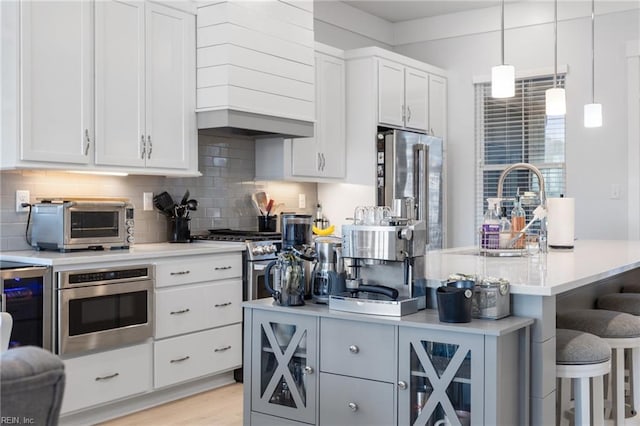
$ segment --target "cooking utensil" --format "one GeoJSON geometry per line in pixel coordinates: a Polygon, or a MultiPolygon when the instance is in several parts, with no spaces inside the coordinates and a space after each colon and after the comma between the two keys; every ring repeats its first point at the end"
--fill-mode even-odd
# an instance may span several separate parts
{"type": "Polygon", "coordinates": [[[257,198],[257,194],[255,193],[251,195],[251,198],[254,205],[258,211],[261,216],[264,216],[264,212],[262,210],[257,198]]]}
{"type": "Polygon", "coordinates": [[[273,207],[274,201],[273,199],[270,199],[267,205],[266,210],[266,216],[270,216],[271,211],[273,207]]]}
{"type": "Polygon", "coordinates": [[[154,202],[154,206],[159,210],[165,214],[170,216],[174,209],[175,203],[170,194],[165,191],[156,195],[153,200],[154,202]]]}
{"type": "Polygon", "coordinates": [[[186,206],[188,210],[192,210],[193,211],[197,210],[198,205],[198,201],[194,199],[191,199],[186,202],[186,206]]]}
{"type": "Polygon", "coordinates": [[[187,202],[189,198],[190,194],[189,190],[187,189],[181,201],[180,205],[185,205],[187,202]]]}
{"type": "Polygon", "coordinates": [[[268,203],[268,199],[266,193],[262,191],[260,191],[255,193],[256,201],[261,212],[265,212],[268,203]]]}

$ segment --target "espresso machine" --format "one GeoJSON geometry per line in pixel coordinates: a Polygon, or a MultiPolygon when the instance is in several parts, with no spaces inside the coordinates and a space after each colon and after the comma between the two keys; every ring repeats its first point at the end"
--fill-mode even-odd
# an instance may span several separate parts
{"type": "Polygon", "coordinates": [[[382,315],[399,316],[414,313],[418,310],[426,308],[426,283],[424,270],[427,230],[425,222],[409,218],[388,217],[372,224],[354,222],[354,224],[342,226],[342,254],[348,274],[346,281],[346,292],[340,295],[330,295],[329,308],[337,310],[382,315]]]}

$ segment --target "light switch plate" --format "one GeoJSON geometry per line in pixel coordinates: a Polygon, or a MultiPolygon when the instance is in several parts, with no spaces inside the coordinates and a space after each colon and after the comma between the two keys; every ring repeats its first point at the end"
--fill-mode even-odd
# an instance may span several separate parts
{"type": "Polygon", "coordinates": [[[304,193],[300,193],[299,196],[298,208],[302,208],[300,209],[306,208],[306,196],[304,193]]]}
{"type": "Polygon", "coordinates": [[[16,212],[27,212],[29,209],[29,207],[23,207],[22,205],[23,203],[27,203],[27,205],[30,201],[30,194],[29,190],[16,190],[16,212]]]}
{"type": "Polygon", "coordinates": [[[143,195],[143,210],[146,211],[152,211],[153,209],[153,193],[151,192],[144,192],[143,195]]]}

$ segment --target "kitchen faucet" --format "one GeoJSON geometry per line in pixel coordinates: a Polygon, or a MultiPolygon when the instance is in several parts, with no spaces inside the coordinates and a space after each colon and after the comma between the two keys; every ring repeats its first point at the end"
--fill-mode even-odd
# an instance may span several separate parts
{"type": "MultiPolygon", "coordinates": [[[[540,192],[540,204],[546,211],[546,195],[543,175],[538,168],[528,163],[515,163],[506,168],[501,174],[498,179],[497,196],[499,202],[502,201],[503,187],[504,181],[507,175],[512,171],[518,169],[522,169],[529,170],[537,176],[539,182],[540,192]]],[[[540,219],[539,248],[541,252],[547,252],[547,236],[546,215],[543,215],[540,219]]]]}

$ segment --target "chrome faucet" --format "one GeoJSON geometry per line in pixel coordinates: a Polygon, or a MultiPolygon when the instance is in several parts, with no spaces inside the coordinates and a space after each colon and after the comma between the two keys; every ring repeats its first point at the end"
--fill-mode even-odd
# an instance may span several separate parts
{"type": "MultiPolygon", "coordinates": [[[[504,170],[498,178],[497,197],[499,201],[502,201],[503,187],[504,181],[507,175],[512,171],[518,169],[522,169],[529,170],[537,176],[540,188],[540,205],[546,210],[546,196],[544,179],[542,174],[538,168],[528,163],[515,163],[504,170]]],[[[540,221],[539,247],[541,252],[547,252],[547,234],[546,217],[542,217],[540,221]]]]}

